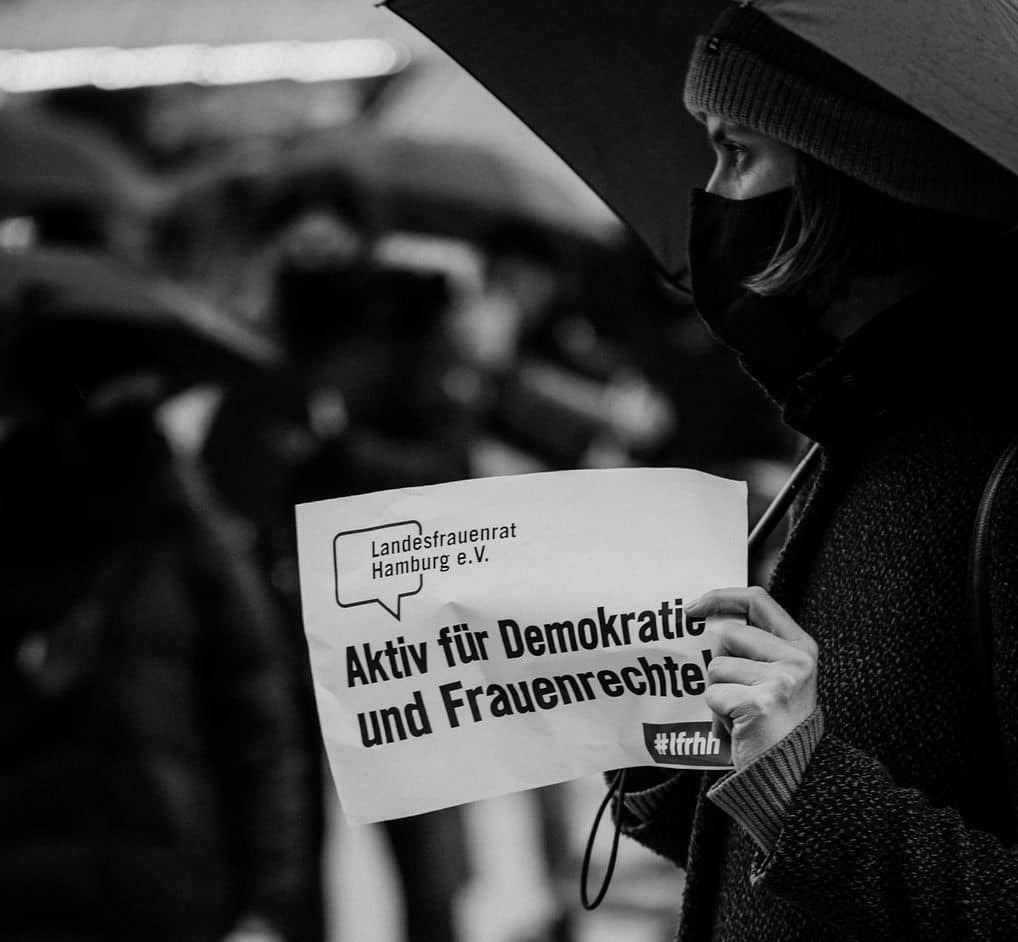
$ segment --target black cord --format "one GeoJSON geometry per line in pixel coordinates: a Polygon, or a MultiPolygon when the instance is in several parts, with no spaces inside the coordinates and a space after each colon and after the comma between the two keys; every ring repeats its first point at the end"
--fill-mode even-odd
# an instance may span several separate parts
{"type": "Polygon", "coordinates": [[[625,793],[625,769],[620,769],[616,773],[597,812],[590,831],[581,866],[580,886],[581,902],[584,908],[589,911],[596,909],[604,899],[611,882],[615,868],[621,831],[622,805],[625,793]],[[618,793],[619,807],[616,817],[614,833],[609,860],[599,891],[593,901],[590,900],[587,885],[593,847],[605,811],[615,794],[618,793]]]}

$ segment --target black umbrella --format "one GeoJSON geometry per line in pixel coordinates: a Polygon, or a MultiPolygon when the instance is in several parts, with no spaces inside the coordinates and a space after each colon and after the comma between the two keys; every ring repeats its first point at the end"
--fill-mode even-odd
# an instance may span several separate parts
{"type": "Polygon", "coordinates": [[[129,372],[156,371],[171,387],[181,387],[195,382],[236,378],[273,364],[278,359],[274,345],[196,297],[163,280],[104,257],[70,251],[38,250],[26,252],[0,252],[0,377],[6,385],[39,389],[72,383],[84,392],[106,379],[129,372]]]}
{"type": "Polygon", "coordinates": [[[684,265],[688,188],[707,182],[711,160],[703,134],[682,103],[683,80],[696,33],[704,31],[723,7],[723,0],[641,0],[637,3],[597,2],[590,0],[515,0],[505,3],[472,3],[453,0],[390,0],[389,7],[438,43],[533,128],[645,242],[663,268],[672,275],[684,265]]]}
{"type": "MultiPolygon", "coordinates": [[[[692,132],[682,104],[684,76],[694,34],[705,30],[724,5],[723,0],[517,0],[505,3],[481,3],[462,0],[389,0],[388,6],[439,44],[522,118],[562,156],[646,242],[664,269],[673,274],[682,265],[687,184],[707,179],[696,152],[703,132],[692,132]]],[[[1018,17],[1010,0],[936,4],[913,0],[742,0],[858,71],[1014,173],[1018,172],[1018,124],[1013,117],[1018,95],[1018,17]]]]}

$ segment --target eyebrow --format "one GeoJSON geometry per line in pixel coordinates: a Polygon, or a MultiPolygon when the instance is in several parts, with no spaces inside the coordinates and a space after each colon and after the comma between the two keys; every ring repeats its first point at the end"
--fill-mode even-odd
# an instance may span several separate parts
{"type": "Polygon", "coordinates": [[[745,126],[734,122],[722,121],[708,131],[708,136],[710,141],[715,144],[721,143],[722,141],[731,140],[733,135],[737,135],[748,130],[745,126]]]}

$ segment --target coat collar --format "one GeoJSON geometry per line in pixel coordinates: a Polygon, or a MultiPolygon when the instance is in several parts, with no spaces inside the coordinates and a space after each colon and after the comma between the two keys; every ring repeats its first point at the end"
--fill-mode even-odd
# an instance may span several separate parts
{"type": "Polygon", "coordinates": [[[989,396],[1018,393],[1018,373],[1012,360],[1018,347],[1018,313],[1001,303],[1005,293],[971,277],[928,288],[884,311],[834,348],[832,352],[793,382],[780,403],[786,423],[822,445],[856,438],[880,426],[910,424],[945,410],[985,407],[989,396]]]}

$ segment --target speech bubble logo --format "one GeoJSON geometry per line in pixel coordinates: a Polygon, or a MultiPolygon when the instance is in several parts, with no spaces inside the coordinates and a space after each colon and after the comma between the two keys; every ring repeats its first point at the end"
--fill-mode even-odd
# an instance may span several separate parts
{"type": "Polygon", "coordinates": [[[333,544],[336,602],[342,608],[376,603],[400,621],[402,599],[421,592],[424,577],[415,565],[421,544],[422,527],[419,521],[411,520],[373,527],[341,532],[335,536],[333,544]]]}

